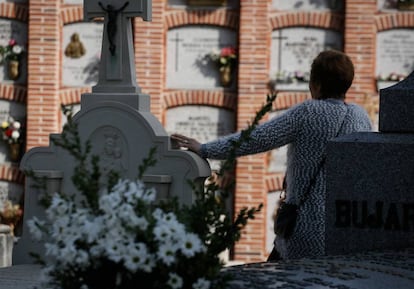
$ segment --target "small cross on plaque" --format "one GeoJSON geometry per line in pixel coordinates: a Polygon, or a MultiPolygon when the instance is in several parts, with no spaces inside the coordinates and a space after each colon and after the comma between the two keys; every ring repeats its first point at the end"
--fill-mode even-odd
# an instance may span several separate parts
{"type": "Polygon", "coordinates": [[[152,0],[84,0],[84,18],[88,20],[97,17],[104,17],[104,33],[103,38],[101,60],[99,72],[99,79],[97,85],[93,87],[92,92],[105,92],[130,93],[141,92],[136,82],[134,55],[132,39],[132,30],[131,17],[142,17],[144,21],[151,21],[151,12],[152,0]]]}

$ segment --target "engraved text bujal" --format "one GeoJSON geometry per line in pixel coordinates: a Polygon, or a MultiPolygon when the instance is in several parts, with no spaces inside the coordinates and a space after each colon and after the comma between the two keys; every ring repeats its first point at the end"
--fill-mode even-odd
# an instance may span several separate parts
{"type": "Polygon", "coordinates": [[[414,70],[414,30],[410,29],[395,29],[393,30],[382,31],[377,34],[377,53],[376,57],[377,69],[377,76],[381,76],[385,77],[393,73],[401,74],[406,76],[414,70]]]}
{"type": "Polygon", "coordinates": [[[63,85],[66,86],[76,87],[83,86],[92,86],[97,83],[99,74],[99,65],[101,54],[102,39],[103,27],[103,23],[93,23],[90,22],[86,23],[77,23],[63,26],[63,42],[62,46],[63,56],[63,85]],[[85,50],[85,54],[77,58],[73,58],[65,55],[65,50],[70,44],[72,36],[76,33],[79,35],[79,40],[82,44],[85,50]]]}
{"type": "Polygon", "coordinates": [[[225,28],[193,26],[179,28],[170,30],[167,34],[167,69],[166,84],[168,88],[193,89],[203,89],[216,88],[220,87],[218,66],[213,62],[208,59],[207,55],[224,47],[231,46],[236,46],[236,36],[235,32],[225,28]]]}
{"type": "Polygon", "coordinates": [[[276,81],[276,89],[289,90],[308,90],[308,82],[310,67],[314,58],[322,51],[330,49],[342,50],[342,35],[336,31],[313,28],[298,28],[294,27],[277,30],[272,31],[271,54],[270,79],[276,81]],[[303,75],[303,79],[296,77],[303,75]]]}

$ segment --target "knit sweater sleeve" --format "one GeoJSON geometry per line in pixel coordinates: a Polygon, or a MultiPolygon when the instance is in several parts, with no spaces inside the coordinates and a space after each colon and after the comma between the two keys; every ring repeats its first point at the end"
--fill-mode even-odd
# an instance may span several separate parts
{"type": "MultiPolygon", "coordinates": [[[[264,152],[275,148],[280,147],[293,141],[302,124],[304,105],[298,105],[291,108],[283,114],[257,126],[252,132],[249,139],[241,144],[239,148],[236,151],[236,157],[264,152]]],[[[201,145],[200,154],[203,158],[218,159],[227,159],[232,148],[232,144],[240,139],[241,132],[235,133],[201,145]]]]}

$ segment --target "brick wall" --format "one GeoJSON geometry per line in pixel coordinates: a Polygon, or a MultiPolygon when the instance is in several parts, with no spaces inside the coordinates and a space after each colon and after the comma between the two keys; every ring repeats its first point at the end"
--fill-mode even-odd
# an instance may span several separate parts
{"type": "MultiPolygon", "coordinates": [[[[354,83],[348,95],[349,100],[361,103],[366,100],[366,95],[373,95],[377,98],[375,71],[376,32],[393,28],[405,28],[414,26],[414,13],[393,11],[385,13],[377,11],[377,2],[373,0],[346,0],[344,13],[319,12],[311,11],[285,12],[274,9],[271,0],[240,0],[240,8],[223,8],[212,10],[195,10],[169,6],[167,0],[153,0],[153,22],[145,22],[140,19],[134,20],[134,31],[137,81],[143,92],[151,95],[151,110],[162,122],[166,109],[171,107],[190,104],[220,107],[237,111],[237,129],[243,129],[264,102],[268,91],[268,79],[271,33],[276,29],[295,26],[324,28],[341,32],[344,36],[344,49],[351,57],[355,64],[356,74],[354,83]],[[220,90],[173,90],[165,88],[166,50],[166,33],[171,29],[192,24],[222,26],[238,32],[239,50],[238,86],[237,91],[231,92],[220,90]]],[[[28,129],[27,134],[27,149],[37,146],[48,146],[50,133],[61,132],[60,104],[79,104],[81,93],[90,92],[90,88],[75,88],[61,87],[62,44],[62,29],[64,25],[84,20],[82,5],[63,4],[61,0],[30,0],[26,4],[0,3],[0,17],[15,18],[28,23],[28,81],[27,86],[8,84],[0,84],[0,95],[5,99],[27,104],[28,129]]],[[[265,203],[268,192],[281,188],[282,173],[267,173],[268,153],[238,159],[236,171],[237,184],[235,194],[235,209],[265,203]]],[[[266,213],[264,209],[247,227],[241,240],[234,249],[234,258],[243,261],[261,261],[266,258],[265,243],[266,213]]],[[[275,103],[275,109],[285,109],[310,97],[307,92],[282,92],[275,103]]],[[[22,184],[23,177],[16,167],[5,165],[0,167],[0,179],[22,184]]]]}

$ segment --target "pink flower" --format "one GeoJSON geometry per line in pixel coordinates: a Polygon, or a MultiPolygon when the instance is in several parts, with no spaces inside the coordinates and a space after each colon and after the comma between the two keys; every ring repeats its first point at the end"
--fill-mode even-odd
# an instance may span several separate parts
{"type": "Polygon", "coordinates": [[[13,46],[17,43],[15,39],[10,39],[9,41],[9,45],[12,46],[13,46]]]}

